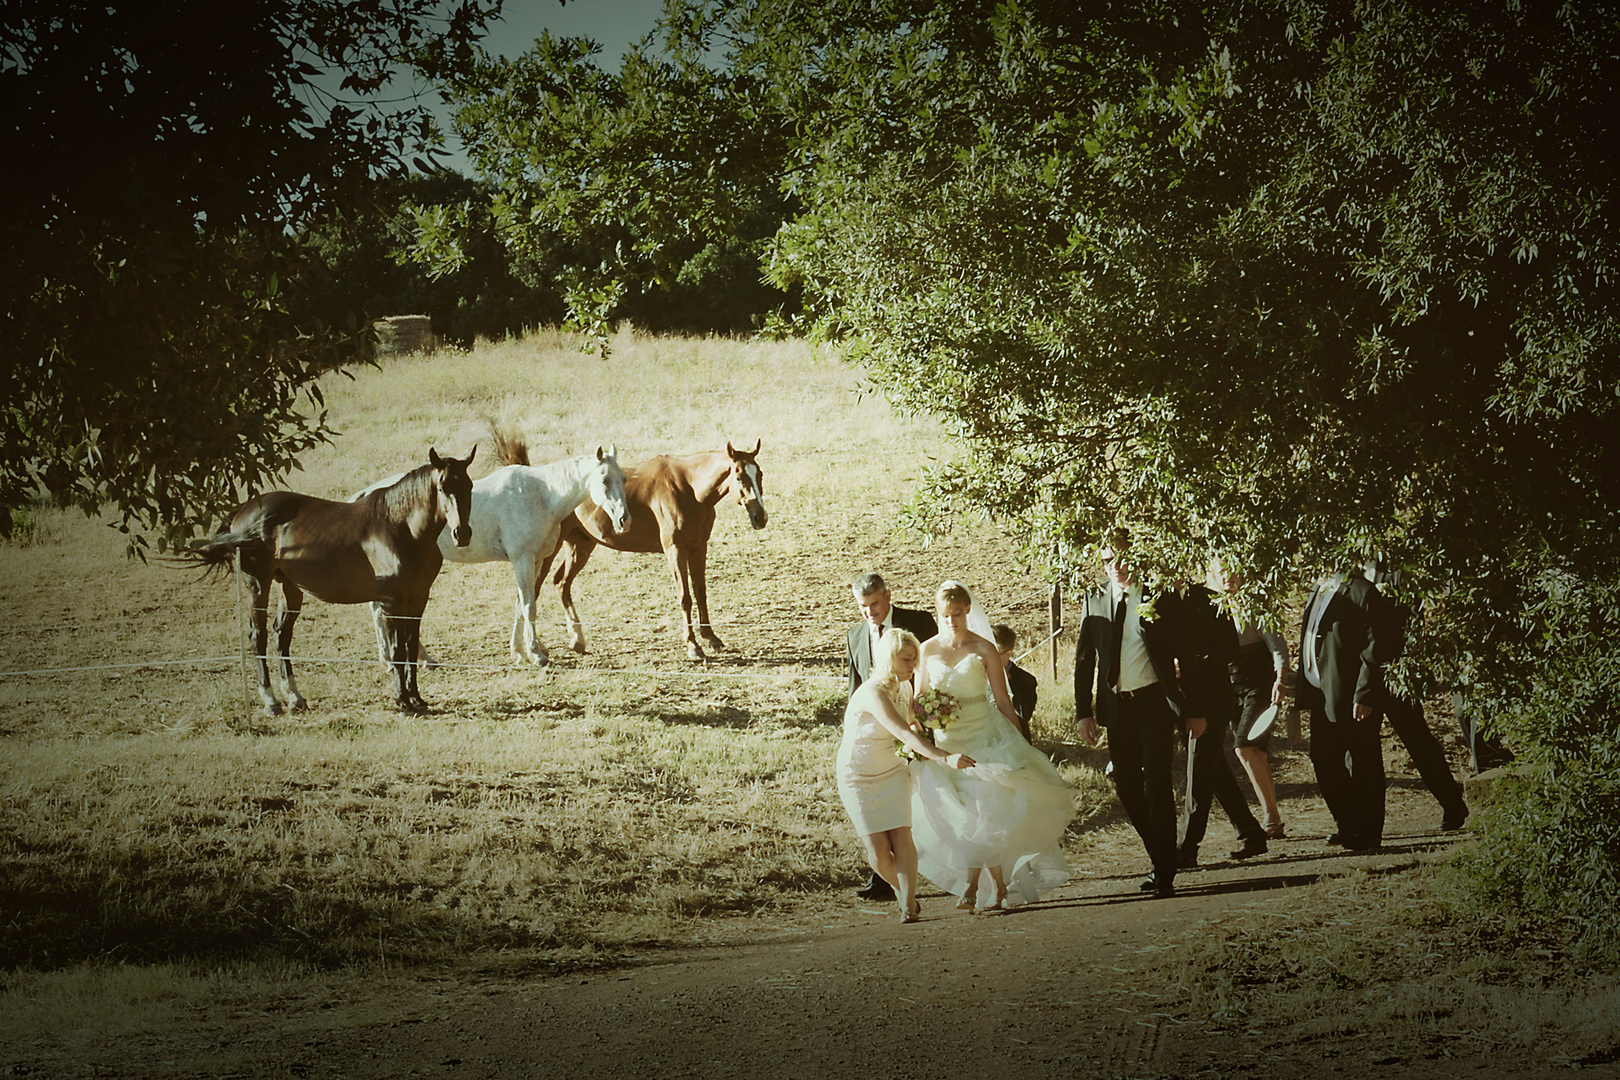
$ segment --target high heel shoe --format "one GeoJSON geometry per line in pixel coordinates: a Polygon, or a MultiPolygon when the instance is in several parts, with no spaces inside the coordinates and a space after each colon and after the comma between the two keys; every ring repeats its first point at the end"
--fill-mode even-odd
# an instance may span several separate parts
{"type": "Polygon", "coordinates": [[[913,899],[900,919],[901,924],[914,923],[920,921],[921,906],[920,901],[913,899]]]}
{"type": "Polygon", "coordinates": [[[976,893],[966,893],[957,899],[955,906],[957,910],[973,911],[976,907],[976,893]]]}

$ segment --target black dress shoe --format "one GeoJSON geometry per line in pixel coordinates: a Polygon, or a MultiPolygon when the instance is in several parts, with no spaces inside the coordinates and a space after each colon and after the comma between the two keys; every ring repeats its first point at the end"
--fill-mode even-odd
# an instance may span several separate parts
{"type": "Polygon", "coordinates": [[[1241,860],[1264,854],[1268,851],[1268,845],[1264,835],[1257,837],[1251,837],[1244,840],[1240,848],[1229,853],[1230,857],[1235,860],[1241,860]]]}
{"type": "Polygon", "coordinates": [[[1335,831],[1326,838],[1325,843],[1330,846],[1342,846],[1344,843],[1343,835],[1339,832],[1335,831]]]}
{"type": "Polygon", "coordinates": [[[1177,859],[1176,864],[1178,869],[1189,869],[1198,867],[1197,849],[1190,850],[1186,849],[1179,849],[1177,855],[1177,859]]]}
{"type": "Polygon", "coordinates": [[[1445,811],[1440,827],[1440,831],[1455,831],[1462,828],[1470,813],[1466,805],[1445,811]]]}
{"type": "Polygon", "coordinates": [[[881,878],[876,878],[870,883],[864,887],[855,891],[856,897],[865,900],[877,902],[887,902],[894,901],[896,897],[892,887],[881,878]]]}
{"type": "Polygon", "coordinates": [[[1155,883],[1153,894],[1156,899],[1170,898],[1176,896],[1176,891],[1172,882],[1165,882],[1163,884],[1155,883]]]}
{"type": "Polygon", "coordinates": [[[1381,845],[1381,838],[1367,837],[1349,837],[1344,840],[1343,845],[1346,850],[1365,853],[1375,852],[1379,850],[1381,845]]]}
{"type": "Polygon", "coordinates": [[[1155,879],[1151,874],[1139,884],[1139,891],[1146,892],[1155,892],[1157,888],[1157,884],[1155,879]]]}

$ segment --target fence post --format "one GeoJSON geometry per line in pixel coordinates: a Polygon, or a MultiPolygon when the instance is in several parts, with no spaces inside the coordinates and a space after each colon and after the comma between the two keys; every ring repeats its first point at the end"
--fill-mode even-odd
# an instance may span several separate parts
{"type": "Polygon", "coordinates": [[[1049,660],[1049,681],[1055,684],[1057,677],[1057,667],[1059,635],[1063,627],[1062,612],[1062,600],[1061,583],[1054,582],[1049,603],[1049,637],[1051,646],[1049,660]]]}

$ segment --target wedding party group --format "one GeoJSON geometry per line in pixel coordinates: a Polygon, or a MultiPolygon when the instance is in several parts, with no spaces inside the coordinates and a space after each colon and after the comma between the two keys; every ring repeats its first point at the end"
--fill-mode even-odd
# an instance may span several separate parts
{"type": "MultiPolygon", "coordinates": [[[[902,923],[919,919],[918,876],[955,896],[958,909],[995,912],[1034,900],[1070,877],[1059,843],[1075,812],[1070,788],[1051,761],[1028,741],[1036,679],[1013,663],[1014,634],[1005,626],[992,627],[965,584],[947,580],[936,590],[935,615],[895,605],[880,574],[857,576],[851,590],[863,617],[848,633],[849,699],[835,768],[841,800],[865,849],[873,879],[856,895],[875,901],[897,900],[902,923]]],[[[1285,833],[1269,764],[1271,730],[1291,683],[1288,647],[1278,635],[1222,608],[1218,593],[1238,594],[1242,575],[1213,563],[1206,583],[1161,587],[1135,580],[1125,533],[1115,531],[1100,551],[1106,583],[1086,595],[1078,628],[1074,680],[1077,735],[1091,745],[1106,731],[1111,782],[1151,866],[1140,890],[1157,898],[1174,896],[1176,872],[1196,866],[1212,806],[1218,802],[1238,834],[1237,860],[1264,854],[1285,833]],[[1224,752],[1228,730],[1264,816],[1257,818],[1224,752]],[[1182,734],[1187,740],[1188,793],[1178,813],[1172,767],[1182,734]]],[[[1442,830],[1460,829],[1469,813],[1461,789],[1418,703],[1388,689],[1380,672],[1399,652],[1403,636],[1401,610],[1379,591],[1376,563],[1361,572],[1324,578],[1315,584],[1303,613],[1294,704],[1310,718],[1310,755],[1319,789],[1337,828],[1326,842],[1352,850],[1374,850],[1383,838],[1385,783],[1381,731],[1386,716],[1442,808],[1442,830]]]]}

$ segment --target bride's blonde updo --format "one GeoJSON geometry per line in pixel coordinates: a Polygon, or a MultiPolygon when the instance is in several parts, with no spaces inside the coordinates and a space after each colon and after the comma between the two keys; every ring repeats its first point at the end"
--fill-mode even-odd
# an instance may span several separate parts
{"type": "Polygon", "coordinates": [[[936,609],[942,613],[948,605],[954,604],[959,605],[964,609],[970,609],[972,605],[972,597],[966,586],[956,580],[947,580],[939,586],[936,595],[936,609]]]}
{"type": "Polygon", "coordinates": [[[908,645],[920,651],[920,643],[917,637],[909,631],[899,628],[891,628],[883,633],[874,649],[873,663],[869,673],[872,682],[884,685],[890,685],[898,681],[893,672],[894,662],[908,645]]]}

